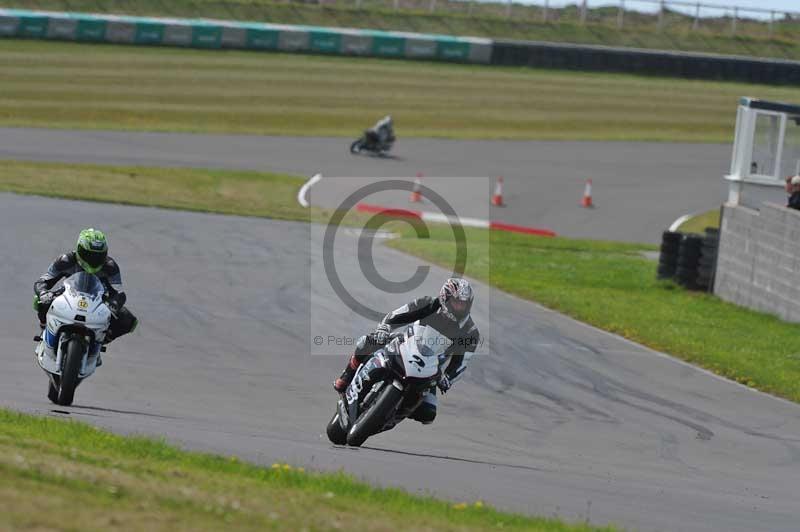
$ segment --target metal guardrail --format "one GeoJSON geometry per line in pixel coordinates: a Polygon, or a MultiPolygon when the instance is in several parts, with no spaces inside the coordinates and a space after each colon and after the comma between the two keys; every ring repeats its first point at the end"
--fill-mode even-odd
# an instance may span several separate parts
{"type": "MultiPolygon", "coordinates": [[[[800,12],[795,12],[734,5],[725,5],[677,0],[627,0],[627,7],[638,4],[654,6],[658,30],[664,29],[666,17],[671,12],[692,18],[691,30],[699,30],[702,20],[712,18],[708,12],[722,13],[722,17],[712,17],[725,19],[729,22],[731,35],[736,35],[739,22],[745,19],[764,21],[760,23],[767,25],[769,36],[773,36],[776,20],[776,15],[781,14],[787,19],[800,18],[800,12]]],[[[626,0],[617,0],[617,27],[623,30],[625,23],[626,0]]],[[[589,7],[589,0],[582,0],[580,11],[580,20],[582,24],[586,24],[589,7]]],[[[544,0],[544,19],[547,20],[546,10],[550,1],[544,0]]],[[[602,4],[609,5],[610,1],[602,4]]]]}

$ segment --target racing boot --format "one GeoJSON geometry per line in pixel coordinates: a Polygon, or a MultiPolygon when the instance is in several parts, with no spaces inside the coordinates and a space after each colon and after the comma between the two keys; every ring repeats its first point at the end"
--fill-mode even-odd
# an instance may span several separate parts
{"type": "Polygon", "coordinates": [[[333,385],[334,388],[338,393],[343,394],[346,390],[353,378],[360,364],[356,357],[355,353],[350,359],[347,366],[339,378],[336,379],[333,385]]]}

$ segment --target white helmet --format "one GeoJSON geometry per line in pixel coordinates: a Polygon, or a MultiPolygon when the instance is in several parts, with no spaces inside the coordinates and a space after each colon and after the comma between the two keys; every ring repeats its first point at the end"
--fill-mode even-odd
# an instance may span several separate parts
{"type": "Polygon", "coordinates": [[[448,318],[457,322],[461,322],[470,315],[471,308],[474,300],[474,293],[470,284],[467,280],[459,278],[449,278],[444,284],[441,289],[438,297],[442,313],[448,318]]]}

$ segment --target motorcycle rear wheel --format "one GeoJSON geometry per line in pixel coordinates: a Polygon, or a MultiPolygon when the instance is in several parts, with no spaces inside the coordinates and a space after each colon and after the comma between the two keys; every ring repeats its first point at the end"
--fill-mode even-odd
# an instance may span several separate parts
{"type": "Polygon", "coordinates": [[[380,431],[386,422],[388,417],[398,405],[403,395],[403,391],[398,389],[390,383],[388,383],[371,405],[358,418],[351,428],[347,435],[346,442],[348,446],[359,447],[371,436],[380,431]]]}
{"type": "Polygon", "coordinates": [[[357,139],[357,140],[353,142],[350,146],[350,152],[354,154],[356,154],[360,152],[364,146],[362,139],[357,139]]]}

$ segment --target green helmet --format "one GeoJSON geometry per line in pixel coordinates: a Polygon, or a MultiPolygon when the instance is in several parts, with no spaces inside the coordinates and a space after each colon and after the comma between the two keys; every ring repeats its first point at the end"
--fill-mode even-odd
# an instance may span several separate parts
{"type": "Polygon", "coordinates": [[[105,234],[101,231],[91,228],[81,231],[77,242],[76,257],[78,264],[88,273],[94,274],[101,270],[106,261],[108,253],[108,246],[105,234]]]}

